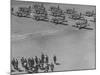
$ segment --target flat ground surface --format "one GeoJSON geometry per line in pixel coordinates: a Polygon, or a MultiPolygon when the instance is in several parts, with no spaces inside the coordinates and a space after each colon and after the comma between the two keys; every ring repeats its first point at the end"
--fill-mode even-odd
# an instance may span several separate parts
{"type": "MultiPolygon", "coordinates": [[[[90,24],[93,29],[94,30],[88,30],[82,29],[84,30],[78,30],[77,28],[73,28],[71,25],[75,22],[68,19],[70,22],[69,25],[70,26],[56,25],[52,23],[40,21],[38,22],[32,19],[28,18],[20,18],[12,15],[11,18],[12,18],[11,27],[11,45],[12,57],[19,58],[23,56],[25,57],[29,57],[40,56],[42,52],[48,55],[49,56],[51,61],[53,60],[51,59],[53,55],[56,55],[58,60],[57,61],[62,65],[55,67],[54,71],[72,70],[83,69],[91,69],[95,68],[95,23],[91,22],[90,23],[90,24]]],[[[93,9],[95,8],[90,8],[93,9]]],[[[78,5],[77,7],[79,7],[78,5]]],[[[83,7],[84,9],[84,6],[83,7]]]]}

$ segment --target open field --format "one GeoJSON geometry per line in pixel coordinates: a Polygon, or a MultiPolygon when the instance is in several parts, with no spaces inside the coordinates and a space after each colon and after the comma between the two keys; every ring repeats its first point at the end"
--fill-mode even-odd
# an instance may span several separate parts
{"type": "MultiPolygon", "coordinates": [[[[92,30],[88,30],[82,29],[84,30],[79,30],[75,28],[72,27],[72,26],[75,22],[68,18],[66,19],[69,20],[69,24],[68,26],[58,25],[52,24],[54,23],[40,21],[36,21],[32,19],[28,18],[23,18],[17,17],[12,15],[11,18],[12,19],[11,26],[11,52],[12,57],[18,58],[25,57],[29,57],[40,56],[42,52],[43,53],[47,54],[50,58],[50,63],[52,60],[52,56],[55,55],[57,56],[58,60],[57,60],[61,65],[55,67],[54,71],[74,70],[85,69],[94,69],[95,67],[95,23],[89,21],[90,26],[94,29],[92,30]]],[[[85,9],[84,6],[83,8],[85,9]]],[[[91,9],[93,9],[92,7],[91,9]]],[[[89,19],[88,17],[87,19],[89,19]]]]}

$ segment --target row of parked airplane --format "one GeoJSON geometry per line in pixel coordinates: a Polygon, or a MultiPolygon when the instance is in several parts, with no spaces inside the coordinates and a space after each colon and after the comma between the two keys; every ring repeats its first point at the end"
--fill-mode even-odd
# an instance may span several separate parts
{"type": "Polygon", "coordinates": [[[68,23],[68,19],[77,20],[81,21],[78,23],[77,21],[75,25],[72,25],[72,27],[75,27],[79,29],[87,29],[92,30],[92,28],[88,28],[86,27],[90,25],[88,25],[88,21],[85,17],[84,19],[84,16],[91,17],[95,18],[94,19],[89,21],[94,22],[96,22],[96,18],[95,13],[94,11],[86,11],[86,13],[84,14],[80,12],[78,15],[77,10],[76,12],[75,8],[71,9],[66,9],[66,11],[63,11],[59,6],[58,4],[58,7],[51,6],[48,11],[46,9],[43,3],[39,4],[35,4],[31,6],[27,7],[19,7],[17,12],[13,13],[14,12],[14,8],[12,8],[12,14],[19,17],[24,17],[31,18],[37,21],[42,21],[49,22],[53,23],[57,25],[59,24],[63,25],[67,25],[65,26],[70,25],[68,23]],[[67,20],[66,21],[66,17],[67,13],[69,16],[67,20]]]}

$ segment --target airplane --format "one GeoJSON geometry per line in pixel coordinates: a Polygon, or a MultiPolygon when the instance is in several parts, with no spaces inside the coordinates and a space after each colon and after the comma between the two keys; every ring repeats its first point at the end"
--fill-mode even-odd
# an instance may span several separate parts
{"type": "Polygon", "coordinates": [[[67,10],[63,13],[69,14],[73,14],[76,13],[75,8],[71,9],[65,9],[67,10]]]}
{"type": "Polygon", "coordinates": [[[93,28],[86,27],[89,25],[85,24],[83,25],[73,25],[71,26],[79,29],[79,30],[82,29],[93,30],[93,28]]]}
{"type": "Polygon", "coordinates": [[[34,16],[33,20],[34,19],[37,21],[49,21],[48,17],[44,15],[34,15],[34,16]]]}
{"type": "Polygon", "coordinates": [[[87,22],[87,20],[83,21],[85,22],[76,22],[76,25],[72,25],[72,27],[78,28],[79,30],[82,29],[93,30],[93,28],[89,28],[88,26],[90,26],[87,22]]]}
{"type": "Polygon", "coordinates": [[[95,16],[95,12],[93,11],[86,11],[85,16],[91,17],[95,16]]]}
{"type": "Polygon", "coordinates": [[[55,23],[57,26],[57,24],[68,25],[67,22],[69,21],[65,20],[67,21],[57,18],[53,18],[53,20],[52,18],[50,22],[55,23]]]}
{"type": "Polygon", "coordinates": [[[77,20],[83,20],[84,18],[83,16],[82,18],[82,13],[78,14],[73,14],[70,16],[69,17],[70,19],[77,20]]]}

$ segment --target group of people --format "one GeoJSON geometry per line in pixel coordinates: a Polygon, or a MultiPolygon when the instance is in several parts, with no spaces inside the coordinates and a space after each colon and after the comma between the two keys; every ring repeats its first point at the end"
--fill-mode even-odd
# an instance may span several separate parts
{"type": "Polygon", "coordinates": [[[11,60],[11,64],[13,68],[11,69],[11,72],[16,72],[17,71],[17,72],[23,72],[23,71],[28,73],[38,73],[38,72],[53,72],[56,65],[60,65],[60,63],[57,63],[57,57],[56,56],[53,56],[53,62],[50,61],[48,55],[41,54],[41,57],[40,58],[36,56],[34,58],[33,57],[30,58],[30,57],[29,58],[25,58],[23,57],[20,59],[20,61],[17,59],[14,58],[11,60]],[[20,65],[22,65],[20,66],[20,65]],[[23,67],[21,68],[21,67],[23,67]],[[23,68],[23,69],[22,69],[23,68]]]}

